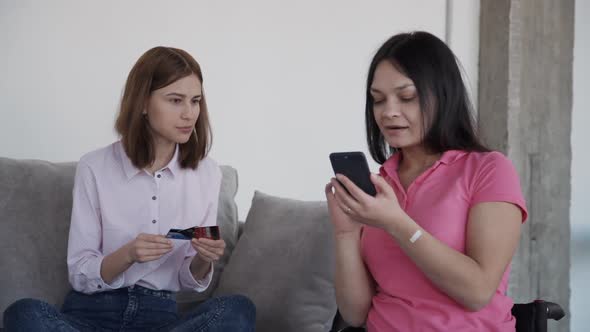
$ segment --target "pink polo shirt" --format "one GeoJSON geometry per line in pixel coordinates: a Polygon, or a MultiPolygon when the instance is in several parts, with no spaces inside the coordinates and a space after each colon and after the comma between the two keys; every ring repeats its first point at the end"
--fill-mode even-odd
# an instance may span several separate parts
{"type": "Polygon", "coordinates": [[[75,290],[88,294],[136,285],[156,290],[178,291],[182,289],[190,289],[201,292],[207,288],[212,278],[212,271],[202,280],[195,280],[190,270],[190,264],[196,253],[188,240],[172,240],[174,249],[157,260],[133,265],[109,284],[101,278],[100,269],[103,258],[137,237],[139,233],[165,234],[172,228],[184,229],[194,226],[208,226],[216,224],[218,202],[221,180],[221,171],[218,165],[208,157],[202,160],[196,169],[180,168],[178,145],[170,163],[153,174],[136,168],[126,154],[120,141],[84,155],[78,163],[73,191],[73,201],[67,258],[70,283],[75,290]]]}
{"type": "MultiPolygon", "coordinates": [[[[478,312],[469,312],[436,287],[401,249],[392,237],[382,230],[371,227],[364,227],[361,242],[362,255],[368,269],[376,282],[377,287],[367,319],[368,332],[417,331],[515,331],[515,321],[511,314],[512,300],[506,295],[510,266],[505,272],[496,292],[488,305],[478,312]]],[[[399,155],[394,155],[383,164],[379,172],[392,186],[402,207],[410,217],[433,236],[463,254],[466,246],[466,230],[470,208],[480,202],[512,202],[522,210],[524,223],[527,213],[517,173],[511,162],[503,154],[496,152],[485,153],[458,151],[446,151],[436,163],[413,182],[406,192],[401,185],[397,172],[399,155]]]]}

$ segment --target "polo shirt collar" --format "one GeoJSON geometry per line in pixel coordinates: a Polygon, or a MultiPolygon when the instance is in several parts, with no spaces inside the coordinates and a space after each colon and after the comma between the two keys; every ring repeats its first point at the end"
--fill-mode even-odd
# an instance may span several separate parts
{"type": "MultiPolygon", "coordinates": [[[[449,165],[452,164],[463,157],[469,153],[467,151],[459,150],[446,150],[442,155],[435,163],[432,167],[436,167],[439,164],[449,165]]],[[[397,173],[401,156],[401,152],[395,153],[389,158],[384,162],[380,170],[381,176],[386,174],[390,176],[393,174],[397,173]]]]}

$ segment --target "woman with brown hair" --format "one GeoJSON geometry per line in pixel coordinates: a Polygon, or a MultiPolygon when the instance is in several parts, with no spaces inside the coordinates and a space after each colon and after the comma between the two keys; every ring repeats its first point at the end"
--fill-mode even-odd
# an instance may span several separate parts
{"type": "Polygon", "coordinates": [[[183,229],[195,226],[210,226],[216,223],[218,198],[222,175],[217,164],[207,156],[212,141],[207,109],[202,86],[203,78],[199,64],[186,51],[168,47],[154,47],[141,56],[129,74],[115,127],[122,140],[83,156],[78,164],[73,192],[73,204],[67,256],[70,283],[74,289],[67,295],[61,312],[47,303],[33,299],[18,300],[4,312],[4,326],[9,331],[92,331],[96,330],[141,331],[254,331],[255,307],[247,297],[237,295],[210,299],[184,318],[178,317],[174,292],[184,289],[202,292],[209,286],[213,272],[213,265],[224,253],[225,241],[202,238],[189,241],[167,239],[164,235],[172,228],[183,229]]]}

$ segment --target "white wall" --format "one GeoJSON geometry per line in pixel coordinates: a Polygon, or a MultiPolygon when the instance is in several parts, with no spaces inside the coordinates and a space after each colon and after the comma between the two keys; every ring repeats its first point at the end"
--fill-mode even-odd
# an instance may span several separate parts
{"type": "Polygon", "coordinates": [[[590,123],[590,97],[589,93],[590,87],[590,29],[590,3],[586,0],[576,0],[575,9],[574,53],[573,68],[573,100],[572,123],[572,134],[571,138],[572,150],[571,206],[570,210],[571,230],[571,256],[572,266],[570,271],[571,295],[570,303],[571,319],[571,331],[587,331],[590,324],[590,317],[588,313],[588,299],[590,295],[590,288],[587,283],[590,278],[590,175],[590,155],[588,145],[590,134],[588,127],[590,123]]]}
{"type": "Polygon", "coordinates": [[[478,88],[479,52],[479,32],[480,10],[480,1],[464,0],[448,0],[447,6],[448,19],[446,21],[446,35],[445,39],[459,59],[463,69],[464,79],[471,95],[472,102],[474,105],[474,111],[477,112],[477,108],[478,88]]]}
{"type": "Polygon", "coordinates": [[[254,189],[281,196],[310,200],[323,199],[323,188],[332,174],[327,154],[334,151],[357,150],[366,151],[363,119],[366,72],[373,52],[389,36],[398,32],[419,29],[427,30],[442,38],[448,35],[452,46],[463,62],[473,88],[477,87],[477,75],[479,1],[461,0],[412,1],[392,0],[354,1],[322,0],[277,1],[271,0],[227,1],[154,1],[0,0],[0,148],[0,156],[61,161],[77,160],[83,153],[108,144],[117,139],[112,128],[125,78],[136,59],[146,50],[157,45],[181,47],[192,54],[202,65],[214,133],[213,157],[220,163],[233,165],[240,173],[240,187],[237,199],[241,218],[245,218],[254,189]],[[447,22],[444,14],[449,7],[452,20],[447,22]]]}
{"type": "Polygon", "coordinates": [[[571,182],[572,190],[570,217],[573,229],[583,229],[590,234],[590,150],[587,144],[590,140],[590,132],[588,128],[590,121],[590,35],[590,2],[585,0],[577,0],[575,4],[575,19],[573,85],[572,142],[572,178],[571,182]]]}

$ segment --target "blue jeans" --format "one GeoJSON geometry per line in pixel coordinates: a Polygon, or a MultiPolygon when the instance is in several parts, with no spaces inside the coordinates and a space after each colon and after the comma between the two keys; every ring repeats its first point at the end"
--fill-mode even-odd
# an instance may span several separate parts
{"type": "Polygon", "coordinates": [[[253,332],[255,328],[255,306],[246,296],[236,295],[209,299],[184,317],[179,317],[176,302],[172,293],[167,291],[155,291],[139,286],[133,286],[116,290],[89,295],[72,291],[66,297],[61,312],[48,303],[33,299],[22,299],[9,306],[4,313],[4,327],[8,332],[27,331],[144,331],[196,332],[200,331],[217,332],[224,331],[253,332]]]}

